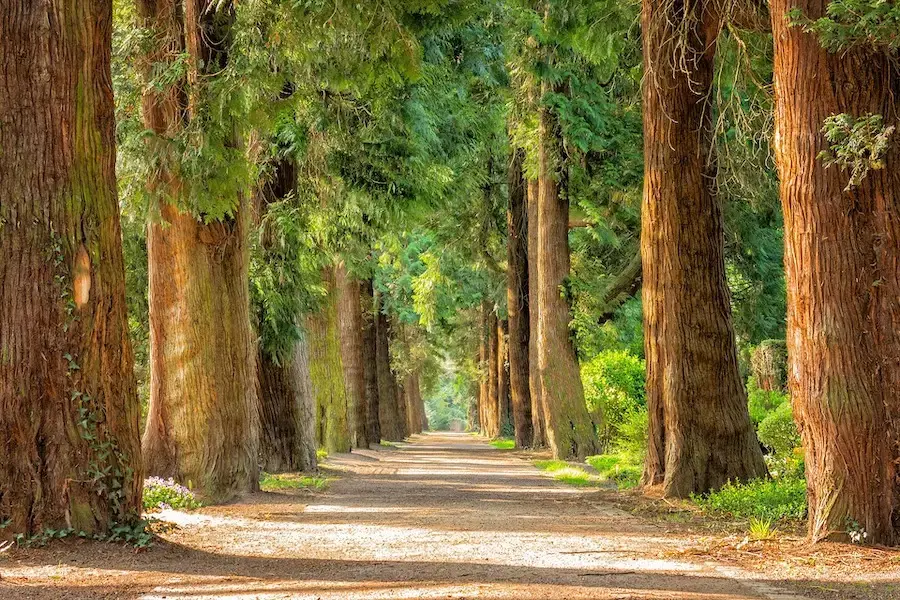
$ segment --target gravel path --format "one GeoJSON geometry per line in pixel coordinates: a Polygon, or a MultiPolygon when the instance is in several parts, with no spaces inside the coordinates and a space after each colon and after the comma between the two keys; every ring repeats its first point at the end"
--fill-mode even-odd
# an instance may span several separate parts
{"type": "Polygon", "coordinates": [[[329,457],[327,463],[339,476],[326,493],[313,495],[255,494],[238,503],[189,513],[166,512],[162,518],[178,523],[179,529],[165,535],[168,542],[138,554],[118,546],[74,542],[40,550],[0,554],[0,599],[25,598],[132,598],[144,600],[273,599],[347,600],[481,598],[515,600],[624,599],[784,600],[797,598],[759,580],[747,580],[742,572],[670,557],[693,542],[600,502],[596,493],[554,482],[514,453],[495,450],[481,439],[467,434],[432,433],[413,437],[408,444],[329,457]]]}

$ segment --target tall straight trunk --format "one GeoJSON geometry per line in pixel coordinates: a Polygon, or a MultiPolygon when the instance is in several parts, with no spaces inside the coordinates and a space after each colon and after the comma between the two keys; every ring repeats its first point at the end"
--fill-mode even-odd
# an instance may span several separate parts
{"type": "MultiPolygon", "coordinates": [[[[190,485],[208,502],[226,501],[257,486],[257,412],[255,350],[250,326],[248,280],[248,212],[245,199],[235,196],[233,217],[207,223],[179,209],[175,203],[162,202],[159,221],[148,226],[150,329],[150,408],[142,443],[147,474],[173,477],[190,485]]],[[[167,60],[172,53],[188,52],[188,84],[225,66],[228,56],[219,44],[228,39],[229,19],[215,17],[216,10],[206,1],[188,4],[183,12],[175,3],[142,2],[138,2],[138,12],[155,34],[156,45],[147,60],[167,60]]],[[[145,88],[142,111],[146,127],[162,137],[172,137],[185,127],[197,109],[190,84],[186,98],[180,85],[160,91],[150,85],[145,88]]],[[[182,188],[176,174],[162,171],[148,184],[152,191],[167,189],[176,197],[182,188]]]]}
{"type": "Polygon", "coordinates": [[[324,449],[331,453],[349,452],[351,447],[351,434],[348,421],[348,406],[347,395],[344,383],[344,371],[341,353],[341,334],[338,319],[338,293],[334,268],[325,268],[323,272],[323,282],[327,292],[323,305],[318,313],[309,316],[306,320],[310,351],[310,375],[316,403],[317,440],[324,449]]]}
{"type": "Polygon", "coordinates": [[[499,341],[498,336],[498,318],[492,309],[488,314],[487,323],[487,361],[485,366],[487,378],[487,401],[485,413],[485,435],[492,438],[499,436],[499,416],[500,412],[499,401],[499,374],[497,366],[498,362],[499,341]]]}
{"type": "Polygon", "coordinates": [[[886,56],[859,47],[832,54],[823,50],[815,36],[787,23],[785,13],[796,6],[810,19],[823,17],[827,3],[821,0],[773,1],[771,8],[773,32],[775,36],[776,150],[784,215],[788,293],[788,383],[805,450],[810,538],[843,537],[851,521],[867,533],[866,543],[895,543],[898,537],[891,523],[898,523],[897,445],[898,401],[900,397],[900,191],[900,149],[894,136],[882,170],[872,170],[859,185],[845,191],[850,175],[836,167],[826,168],[816,155],[829,146],[820,131],[827,116],[846,113],[856,118],[870,113],[882,115],[886,125],[898,125],[896,101],[900,86],[896,68],[886,56]]]}
{"type": "MultiPolygon", "coordinates": [[[[260,466],[267,472],[311,471],[317,468],[315,429],[315,400],[310,381],[308,341],[304,338],[295,342],[284,357],[275,357],[266,352],[263,344],[259,344],[256,367],[256,377],[260,426],[259,447],[260,466]]],[[[271,179],[263,182],[255,196],[255,214],[262,220],[270,203],[284,200],[296,190],[297,172],[295,162],[284,158],[275,164],[271,179]]],[[[264,235],[261,242],[265,250],[271,247],[273,241],[264,235]]],[[[265,307],[257,307],[259,323],[265,319],[265,307]]]]}
{"type": "Polygon", "coordinates": [[[305,338],[295,344],[290,355],[277,362],[260,350],[257,368],[260,402],[261,425],[260,446],[260,463],[263,470],[272,473],[315,470],[317,465],[315,427],[316,421],[315,402],[310,375],[308,343],[305,338]]]}
{"type": "Polygon", "coordinates": [[[662,483],[665,496],[683,497],[717,488],[730,480],[741,481],[767,474],[747,408],[747,399],[738,368],[729,295],[725,277],[723,215],[715,187],[716,170],[711,150],[713,128],[708,98],[712,83],[715,39],[720,27],[712,3],[659,3],[645,0],[642,15],[645,65],[644,104],[645,174],[642,213],[643,306],[647,373],[647,402],[650,413],[649,446],[643,481],[649,485],[662,483]]]}
{"type": "Polygon", "coordinates": [[[395,375],[391,368],[390,347],[390,333],[389,318],[381,309],[380,299],[376,295],[375,314],[376,351],[377,382],[378,386],[380,427],[382,439],[393,441],[401,441],[407,436],[405,410],[400,409],[404,399],[398,395],[398,387],[395,375]]]}
{"type": "Polygon", "coordinates": [[[508,359],[508,322],[504,320],[498,320],[498,342],[497,367],[498,387],[498,435],[506,435],[513,431],[511,398],[510,393],[510,375],[508,359]]]}
{"type": "MultiPolygon", "coordinates": [[[[540,172],[538,202],[538,300],[539,304],[538,347],[542,401],[547,442],[556,457],[562,459],[581,459],[597,451],[595,427],[587,410],[574,343],[569,328],[571,317],[570,308],[564,286],[570,267],[568,239],[568,214],[569,206],[567,169],[563,161],[562,134],[560,123],[547,106],[540,109],[539,138],[539,158],[540,172]]],[[[544,95],[550,91],[549,85],[544,84],[544,95]]]]}
{"type": "Polygon", "coordinates": [[[527,183],[527,244],[529,329],[528,352],[528,378],[530,396],[534,447],[546,446],[546,440],[544,418],[545,410],[543,406],[541,386],[538,344],[539,336],[538,258],[538,215],[539,183],[537,179],[530,179],[527,183]]]}
{"type": "Polygon", "coordinates": [[[379,399],[377,367],[377,351],[375,325],[373,284],[371,280],[361,282],[360,290],[362,325],[363,362],[367,407],[367,441],[371,444],[378,444],[381,440],[381,432],[379,420],[379,399]]]}
{"type": "Polygon", "coordinates": [[[112,3],[107,0],[72,5],[58,1],[1,0],[0,5],[0,62],[5,74],[0,80],[0,311],[0,435],[4,449],[0,454],[0,523],[9,520],[3,533],[31,535],[47,529],[71,528],[91,533],[106,534],[110,525],[134,521],[140,516],[142,479],[138,427],[139,412],[125,307],[124,272],[115,175],[114,110],[110,69],[112,3]]]}
{"type": "Polygon", "coordinates": [[[363,321],[360,288],[359,282],[349,276],[342,262],[336,269],[337,284],[339,301],[338,312],[340,326],[341,348],[348,401],[349,424],[353,448],[367,448],[369,444],[367,431],[368,423],[365,369],[365,360],[363,342],[363,321]]]}
{"type": "Polygon", "coordinates": [[[524,150],[516,149],[513,154],[508,176],[508,202],[507,219],[508,231],[507,254],[507,290],[509,338],[508,347],[510,391],[516,446],[520,448],[531,446],[534,440],[529,379],[529,292],[527,211],[526,188],[523,174],[524,150]]]}

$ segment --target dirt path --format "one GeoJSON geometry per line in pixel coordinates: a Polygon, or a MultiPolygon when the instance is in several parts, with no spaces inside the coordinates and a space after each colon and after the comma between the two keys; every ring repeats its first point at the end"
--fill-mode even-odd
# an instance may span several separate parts
{"type": "Polygon", "coordinates": [[[480,439],[466,434],[426,434],[398,447],[360,452],[329,458],[328,465],[342,473],[326,493],[314,495],[256,494],[239,503],[190,513],[167,512],[163,518],[179,523],[179,530],[165,535],[169,542],[139,554],[119,546],[77,542],[0,556],[0,599],[108,598],[173,599],[294,599],[341,600],[483,598],[516,600],[623,599],[798,599],[762,581],[747,581],[742,573],[703,563],[672,559],[673,551],[692,543],[599,501],[595,493],[555,483],[515,454],[496,450],[480,439]]]}

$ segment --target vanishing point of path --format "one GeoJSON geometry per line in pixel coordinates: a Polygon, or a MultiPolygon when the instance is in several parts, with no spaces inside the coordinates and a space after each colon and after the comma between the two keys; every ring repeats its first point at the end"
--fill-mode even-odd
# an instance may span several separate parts
{"type": "Polygon", "coordinates": [[[325,494],[303,495],[259,493],[235,504],[188,513],[165,512],[163,519],[177,522],[180,528],[166,535],[168,542],[138,554],[119,545],[69,543],[0,558],[0,595],[1,599],[132,598],[144,600],[273,599],[345,600],[481,598],[515,600],[621,599],[786,600],[798,597],[713,564],[671,558],[676,550],[692,541],[602,503],[594,492],[553,482],[516,454],[497,450],[473,435],[440,433],[414,436],[409,444],[330,457],[327,463],[339,476],[325,494]]]}

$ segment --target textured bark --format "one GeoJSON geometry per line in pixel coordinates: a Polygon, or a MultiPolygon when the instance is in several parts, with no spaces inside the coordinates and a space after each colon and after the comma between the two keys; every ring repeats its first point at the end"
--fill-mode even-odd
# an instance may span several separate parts
{"type": "MultiPolygon", "coordinates": [[[[574,344],[570,334],[570,308],[564,288],[570,267],[568,240],[568,210],[569,206],[567,172],[562,156],[562,134],[559,122],[546,106],[540,109],[539,154],[540,175],[538,201],[538,300],[539,306],[538,347],[542,402],[547,442],[556,457],[562,459],[581,459],[597,451],[595,427],[585,405],[583,388],[574,344]]],[[[544,94],[550,91],[545,83],[544,94]]]]}
{"type": "Polygon", "coordinates": [[[327,294],[322,307],[318,313],[309,316],[306,320],[310,352],[310,374],[313,391],[316,401],[316,436],[320,446],[330,453],[349,452],[351,447],[351,434],[348,421],[348,403],[344,380],[344,371],[341,354],[341,334],[338,319],[338,294],[334,268],[326,268],[323,272],[323,281],[327,294]]]}
{"type": "Polygon", "coordinates": [[[510,375],[508,357],[508,322],[504,320],[498,320],[498,329],[497,333],[498,341],[497,363],[498,393],[497,405],[498,409],[497,426],[498,434],[503,436],[513,433],[513,421],[510,391],[510,375]]]}
{"type": "Polygon", "coordinates": [[[308,345],[305,339],[295,344],[291,355],[277,363],[264,353],[260,352],[257,369],[259,389],[261,424],[260,447],[260,463],[263,470],[272,473],[315,470],[317,466],[315,430],[316,417],[315,402],[310,375],[308,345]]]}
{"type": "Polygon", "coordinates": [[[407,435],[406,427],[405,404],[402,397],[398,393],[398,385],[390,361],[390,340],[391,334],[388,316],[381,310],[380,301],[376,296],[375,313],[376,359],[379,406],[379,419],[382,439],[393,441],[402,441],[407,435]]]}
{"type": "Polygon", "coordinates": [[[642,213],[643,306],[647,373],[647,401],[650,414],[649,446],[643,481],[649,485],[662,483],[665,496],[683,497],[717,488],[729,481],[742,481],[767,474],[761,452],[749,418],[745,391],[739,374],[724,263],[724,241],[722,209],[714,187],[716,170],[711,151],[713,125],[707,95],[711,87],[718,21],[711,4],[658,3],[645,0],[642,17],[646,78],[644,86],[645,175],[642,213]]]}
{"type": "Polygon", "coordinates": [[[860,48],[829,55],[814,36],[797,27],[789,27],[784,13],[796,6],[812,19],[822,17],[827,3],[823,0],[777,1],[771,2],[772,26],[775,39],[776,148],[785,226],[785,257],[788,292],[788,382],[805,452],[811,539],[842,536],[851,520],[867,533],[866,543],[893,543],[898,540],[891,522],[897,523],[897,415],[900,390],[900,156],[895,134],[883,170],[871,170],[861,185],[844,192],[850,176],[836,167],[825,168],[816,155],[828,146],[820,130],[828,115],[844,113],[857,117],[870,113],[883,115],[886,124],[897,125],[896,98],[900,89],[897,72],[886,57],[860,48]]]}
{"type": "Polygon", "coordinates": [[[123,261],[115,176],[114,111],[110,70],[112,7],[109,1],[73,4],[50,0],[43,2],[0,0],[0,142],[0,440],[0,523],[10,519],[2,534],[35,534],[47,528],[76,530],[104,534],[111,524],[130,522],[141,514],[141,479],[138,426],[138,406],[126,317],[123,261]]]}
{"type": "Polygon", "coordinates": [[[368,409],[366,392],[365,363],[363,340],[363,321],[360,288],[359,282],[348,275],[342,263],[336,270],[337,284],[339,299],[338,314],[340,325],[341,347],[347,395],[349,426],[351,434],[352,446],[358,448],[367,448],[369,444],[367,431],[368,423],[368,409]]]}
{"type": "Polygon", "coordinates": [[[539,334],[538,258],[538,211],[539,183],[537,179],[528,181],[527,188],[527,245],[528,279],[529,333],[528,351],[529,373],[529,390],[531,405],[533,440],[533,447],[543,447],[546,443],[543,402],[542,397],[538,346],[539,334]]]}
{"type": "Polygon", "coordinates": [[[508,200],[507,221],[508,231],[507,254],[507,292],[509,337],[508,346],[510,390],[516,446],[521,449],[530,446],[534,443],[529,376],[529,340],[530,334],[527,209],[526,188],[522,170],[525,152],[518,148],[513,155],[508,176],[508,200]]]}
{"type": "Polygon", "coordinates": [[[370,279],[361,283],[360,291],[362,323],[363,361],[367,407],[367,439],[370,444],[378,444],[381,440],[381,434],[379,418],[379,405],[377,366],[376,355],[377,351],[375,327],[373,283],[370,279]]]}

